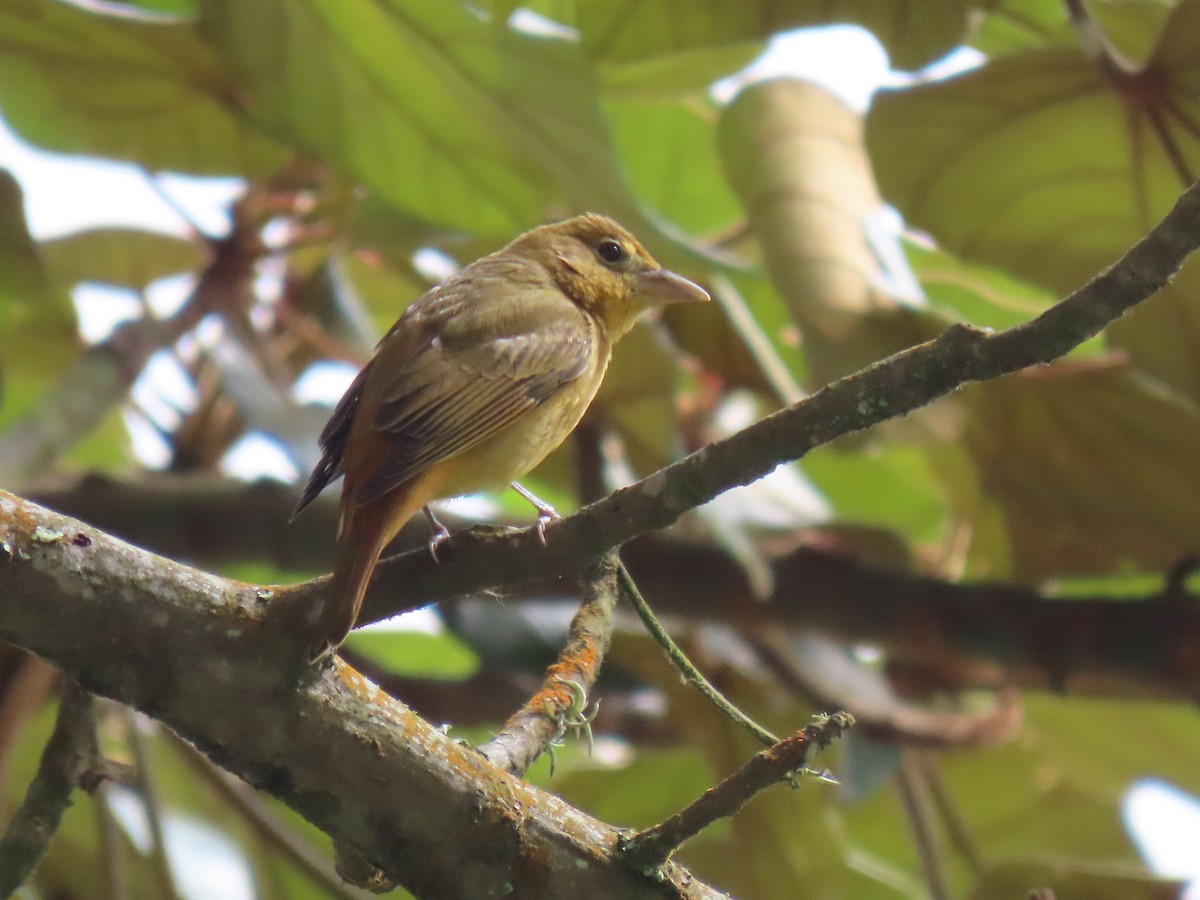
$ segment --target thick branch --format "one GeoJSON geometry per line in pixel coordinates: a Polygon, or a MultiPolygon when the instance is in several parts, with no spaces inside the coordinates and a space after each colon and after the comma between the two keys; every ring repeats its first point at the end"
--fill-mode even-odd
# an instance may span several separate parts
{"type": "MultiPolygon", "coordinates": [[[[774,591],[765,603],[755,597],[738,562],[712,543],[691,542],[666,534],[644,535],[623,548],[622,557],[661,615],[732,624],[809,629],[887,648],[892,661],[920,663],[935,690],[1010,685],[1091,695],[1196,700],[1200,673],[1200,602],[1165,603],[1160,595],[1078,596],[1065,603],[1029,587],[997,582],[964,584],[878,566],[826,549],[819,532],[814,546],[770,550],[774,591]]],[[[35,499],[162,554],[216,565],[267,557],[282,567],[328,568],[331,564],[337,503],[320,501],[291,527],[285,522],[297,499],[295,489],[278,483],[247,484],[204,477],[155,477],[144,484],[97,478],[35,491],[35,499]]],[[[398,692],[438,721],[494,721],[512,710],[517,686],[480,693],[470,683],[438,685],[411,680],[398,692]],[[442,696],[469,698],[470,715],[440,710],[442,696]]],[[[562,586],[555,581],[507,588],[509,599],[562,599],[562,586]]],[[[415,572],[425,566],[425,524],[419,523],[400,540],[420,549],[411,557],[415,572]]],[[[415,601],[441,599],[438,591],[422,589],[408,593],[415,601]]],[[[480,676],[479,685],[503,686],[498,671],[480,676]]],[[[535,562],[544,547],[529,550],[535,562]]]]}
{"type": "Polygon", "coordinates": [[[615,861],[615,830],[490,765],[476,751],[449,738],[340,662],[317,669],[301,665],[295,642],[256,624],[267,593],[156,557],[77,522],[0,491],[0,637],[52,660],[88,689],[147,711],[239,777],[283,800],[348,849],[369,860],[419,896],[473,899],[499,895],[648,898],[711,898],[719,895],[673,865],[653,880],[630,871],[615,861]]]}

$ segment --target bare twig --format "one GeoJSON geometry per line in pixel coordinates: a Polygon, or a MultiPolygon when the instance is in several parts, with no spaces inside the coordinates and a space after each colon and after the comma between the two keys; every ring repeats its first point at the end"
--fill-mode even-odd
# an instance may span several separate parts
{"type": "Polygon", "coordinates": [[[855,716],[857,731],[875,740],[927,747],[963,747],[992,746],[1011,741],[1019,731],[1022,720],[1022,710],[1017,692],[1010,689],[1000,691],[994,704],[977,711],[959,711],[931,709],[908,702],[895,695],[882,672],[870,669],[846,657],[841,646],[824,636],[799,634],[786,643],[783,635],[768,632],[751,638],[749,642],[759,659],[789,691],[813,702],[816,708],[845,708],[855,716]]]}
{"type": "Polygon", "coordinates": [[[547,669],[541,688],[522,708],[509,717],[500,732],[478,749],[494,765],[517,775],[521,774],[573,723],[564,719],[575,704],[575,695],[582,695],[585,703],[609,648],[613,625],[613,614],[618,595],[616,562],[609,557],[583,581],[585,601],[571,622],[569,638],[557,661],[547,669]]]}
{"type": "Polygon", "coordinates": [[[731,817],[756,794],[806,768],[814,755],[827,746],[853,724],[853,718],[848,713],[841,712],[825,716],[792,735],[757,753],[737,772],[729,776],[689,805],[660,824],[621,840],[619,850],[624,864],[639,870],[651,869],[661,864],[681,845],[717,819],[731,817]]]}
{"type": "Polygon", "coordinates": [[[8,897],[29,878],[42,858],[70,802],[71,795],[96,756],[96,739],[92,696],[69,682],[64,689],[56,724],[22,804],[13,817],[0,841],[0,896],[8,897]]]}
{"type": "Polygon", "coordinates": [[[922,776],[933,804],[941,817],[952,842],[971,870],[973,874],[978,875],[982,873],[986,865],[986,861],[944,782],[935,757],[929,750],[915,750],[913,754],[915,766],[922,776]]]}
{"type": "Polygon", "coordinates": [[[133,758],[134,785],[141,799],[150,837],[151,856],[161,898],[178,898],[178,892],[174,879],[168,853],[161,809],[152,774],[146,737],[142,730],[136,713],[132,709],[124,708],[127,737],[133,758]]]}
{"type": "Polygon", "coordinates": [[[895,778],[903,808],[911,830],[918,858],[931,900],[949,900],[950,896],[943,871],[941,855],[932,828],[933,810],[928,790],[921,773],[914,763],[911,751],[903,751],[901,757],[901,764],[895,778]]]}
{"type": "MultiPolygon", "coordinates": [[[[919,662],[934,690],[1019,688],[1064,690],[1081,696],[1140,697],[1193,701],[1198,698],[1192,648],[1200,646],[1200,604],[1182,599],[1166,608],[1154,601],[1178,594],[1178,587],[1163,592],[1078,595],[1067,605],[1046,591],[1004,582],[960,582],[868,563],[828,545],[827,535],[798,536],[795,548],[770,547],[773,592],[765,601],[754,596],[737,561],[723,549],[668,533],[644,536],[622,548],[622,558],[659,615],[777,630],[797,627],[887,648],[892,666],[919,662]]],[[[247,484],[209,476],[162,475],[138,483],[95,476],[69,481],[47,481],[30,490],[31,498],[168,557],[186,557],[207,568],[264,558],[286,571],[332,567],[337,499],[321,497],[292,527],[285,524],[296,503],[296,489],[272,481],[247,484]]],[[[430,714],[434,720],[497,721],[527,697],[528,689],[478,694],[471,711],[437,712],[441,700],[464,696],[472,687],[468,682],[436,685],[372,673],[397,685],[400,697],[431,697],[430,714]]],[[[482,578],[454,592],[424,575],[426,531],[418,521],[400,537],[402,544],[423,549],[412,562],[409,594],[424,604],[474,592],[482,578]]],[[[509,600],[560,601],[563,592],[555,583],[507,584],[509,600]]],[[[529,565],[537,567],[547,548],[530,548],[529,565]]],[[[855,709],[852,704],[832,700],[826,707],[855,709]]],[[[479,565],[467,550],[463,565],[479,565]]],[[[998,732],[975,731],[981,741],[998,732]]],[[[476,676],[484,685],[493,672],[476,676]]],[[[314,599],[315,584],[303,594],[314,599]]],[[[869,714],[861,726],[872,728],[869,714]]]]}
{"type": "Polygon", "coordinates": [[[762,743],[770,745],[779,743],[780,739],[749,717],[726,698],[704,676],[669,635],[658,620],[622,563],[619,569],[619,580],[622,594],[632,605],[653,639],[658,643],[683,678],[698,690],[732,722],[745,730],[762,743]]]}

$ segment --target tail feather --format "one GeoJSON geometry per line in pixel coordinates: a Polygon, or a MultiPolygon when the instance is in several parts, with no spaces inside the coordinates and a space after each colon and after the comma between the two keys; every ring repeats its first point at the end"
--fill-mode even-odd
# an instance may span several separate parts
{"type": "Polygon", "coordinates": [[[337,650],[357,621],[369,583],[381,553],[413,514],[429,501],[424,486],[419,482],[400,488],[372,503],[359,507],[347,509],[343,498],[343,519],[339,542],[339,558],[314,630],[309,649],[309,659],[314,662],[328,650],[337,650]]]}

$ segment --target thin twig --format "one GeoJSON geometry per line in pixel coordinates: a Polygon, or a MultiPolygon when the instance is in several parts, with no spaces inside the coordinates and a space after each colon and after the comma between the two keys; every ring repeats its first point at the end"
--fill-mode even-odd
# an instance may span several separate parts
{"type": "Polygon", "coordinates": [[[159,886],[160,896],[164,898],[177,898],[179,894],[175,883],[167,850],[161,810],[152,775],[146,738],[140,727],[137,714],[132,709],[124,708],[129,746],[133,755],[135,786],[142,802],[150,836],[151,856],[159,886]]]}
{"type": "Polygon", "coordinates": [[[757,753],[738,771],[707,791],[689,805],[660,824],[621,840],[618,849],[622,861],[630,867],[641,870],[654,868],[666,860],[674,850],[717,819],[731,817],[756,794],[806,768],[813,756],[853,725],[853,717],[842,711],[829,716],[825,716],[792,735],[757,753]]]}
{"type": "Polygon", "coordinates": [[[13,817],[0,841],[0,897],[9,897],[29,878],[42,858],[70,802],[71,795],[97,755],[92,696],[69,681],[65,686],[56,724],[22,804],[13,817]]]}
{"type": "Polygon", "coordinates": [[[228,800],[237,811],[247,819],[261,836],[292,861],[314,881],[337,896],[351,900],[365,900],[373,895],[343,881],[328,858],[314,847],[262,802],[251,787],[221,770],[206,757],[182,740],[176,739],[175,744],[186,763],[228,800]]]}
{"type": "Polygon", "coordinates": [[[124,900],[128,895],[125,872],[124,839],[119,829],[111,808],[110,801],[111,786],[103,780],[96,788],[94,804],[103,857],[103,869],[108,885],[108,900],[124,900]]]}
{"type": "Polygon", "coordinates": [[[717,274],[710,281],[713,295],[723,310],[729,322],[759,366],[761,372],[782,403],[791,405],[802,399],[805,393],[772,343],[743,297],[731,280],[725,276],[717,274]]]}
{"type": "Polygon", "coordinates": [[[210,244],[216,241],[215,237],[205,232],[198,222],[192,215],[164,186],[161,182],[161,176],[142,167],[141,172],[148,186],[159,198],[187,227],[193,238],[210,244]]]}
{"type": "Polygon", "coordinates": [[[479,752],[495,765],[519,776],[573,723],[564,720],[579,694],[586,701],[609,649],[613,626],[613,614],[618,596],[616,559],[612,555],[583,580],[584,602],[571,622],[568,639],[556,662],[547,669],[540,689],[523,707],[508,718],[500,732],[479,748],[479,752]]]}
{"type": "Polygon", "coordinates": [[[750,718],[726,698],[705,677],[664,629],[640,592],[624,565],[619,564],[618,576],[622,593],[634,608],[652,637],[666,653],[671,662],[683,677],[698,690],[731,721],[768,746],[779,743],[780,739],[750,718]]]}
{"type": "Polygon", "coordinates": [[[934,806],[941,817],[951,841],[975,875],[981,874],[986,866],[986,862],[967,825],[947,788],[937,765],[936,757],[928,750],[915,750],[913,754],[916,768],[920,773],[928,790],[929,796],[934,806]]]}
{"type": "Polygon", "coordinates": [[[921,868],[931,900],[949,900],[950,896],[945,880],[941,858],[931,826],[932,814],[930,797],[921,774],[914,763],[911,751],[903,751],[896,779],[902,806],[908,820],[921,868]]]}

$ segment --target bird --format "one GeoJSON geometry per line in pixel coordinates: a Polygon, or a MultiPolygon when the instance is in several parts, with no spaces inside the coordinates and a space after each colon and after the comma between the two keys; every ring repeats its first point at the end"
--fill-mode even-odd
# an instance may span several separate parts
{"type": "Polygon", "coordinates": [[[432,501],[513,486],[537,506],[539,535],[554,511],[515,483],[568,437],[594,398],[610,363],[613,347],[646,309],[674,303],[707,301],[710,295],[699,285],[662,267],[630,232],[607,216],[591,213],[529,230],[498,251],[472,263],[413,301],[379,342],[372,357],[341,398],[319,438],[320,457],[299,499],[296,515],[336,478],[342,478],[337,560],[308,644],[310,663],[337,649],[356,623],[368,583],[384,548],[416,512],[424,510],[435,528],[431,552],[446,534],[428,508],[432,501]]]}

